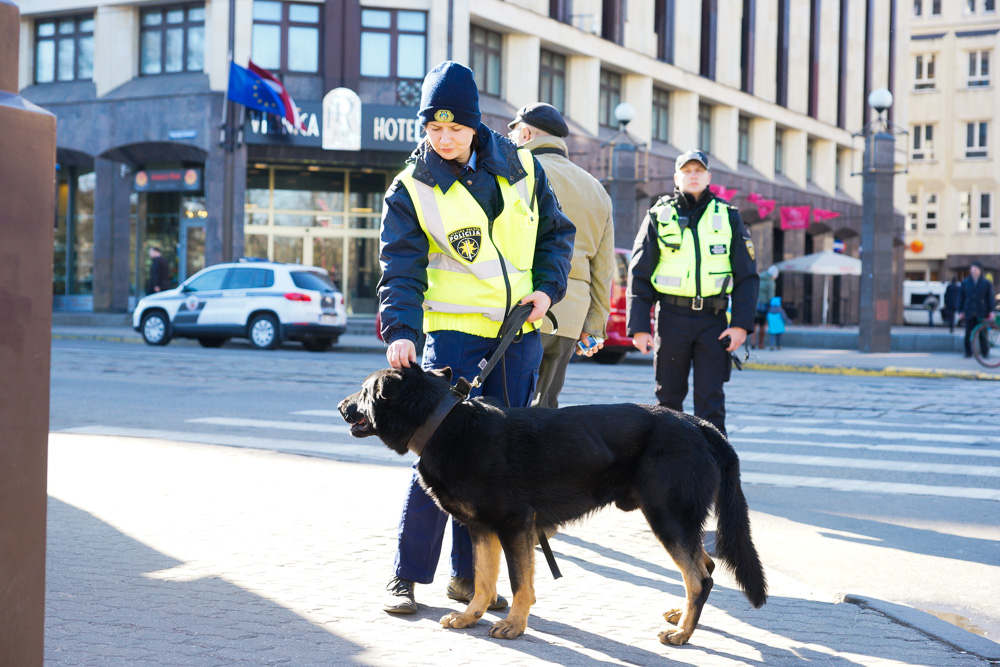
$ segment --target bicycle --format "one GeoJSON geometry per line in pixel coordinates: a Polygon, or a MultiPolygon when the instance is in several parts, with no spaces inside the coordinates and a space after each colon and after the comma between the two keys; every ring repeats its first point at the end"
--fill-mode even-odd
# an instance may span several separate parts
{"type": "Polygon", "coordinates": [[[974,327],[970,333],[970,340],[975,357],[979,363],[986,367],[993,368],[1000,366],[1000,313],[994,312],[993,316],[984,319],[974,327]],[[985,340],[986,346],[982,346],[985,340]]]}

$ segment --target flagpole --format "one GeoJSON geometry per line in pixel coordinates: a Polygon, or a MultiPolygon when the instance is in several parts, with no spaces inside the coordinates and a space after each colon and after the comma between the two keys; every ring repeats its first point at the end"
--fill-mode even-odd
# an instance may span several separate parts
{"type": "Polygon", "coordinates": [[[236,8],[236,0],[228,0],[228,43],[229,67],[230,71],[227,75],[227,83],[223,106],[223,126],[222,130],[223,142],[223,210],[221,234],[222,242],[221,255],[222,261],[231,261],[234,257],[233,239],[234,235],[235,201],[233,190],[235,186],[235,162],[233,134],[232,114],[229,108],[231,104],[228,95],[228,77],[232,70],[232,64],[234,59],[236,8]]]}

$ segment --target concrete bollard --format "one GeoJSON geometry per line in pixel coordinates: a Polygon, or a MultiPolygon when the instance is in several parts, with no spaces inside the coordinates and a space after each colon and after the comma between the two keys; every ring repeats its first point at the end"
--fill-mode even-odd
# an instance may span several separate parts
{"type": "Polygon", "coordinates": [[[45,581],[48,423],[55,191],[56,117],[17,96],[18,65],[19,9],[8,0],[0,0],[0,129],[0,182],[3,194],[0,198],[0,381],[0,665],[39,667],[43,664],[45,581]]]}

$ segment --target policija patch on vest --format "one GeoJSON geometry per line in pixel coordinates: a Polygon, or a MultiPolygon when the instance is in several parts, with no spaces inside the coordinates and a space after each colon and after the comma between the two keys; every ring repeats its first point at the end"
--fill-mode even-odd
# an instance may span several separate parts
{"type": "Polygon", "coordinates": [[[710,246],[710,255],[719,255],[727,253],[727,246],[724,244],[715,244],[710,246]]]}
{"type": "Polygon", "coordinates": [[[481,230],[477,227],[469,227],[455,231],[448,235],[448,240],[450,244],[461,257],[470,263],[474,261],[477,256],[481,246],[481,230]]]}
{"type": "Polygon", "coordinates": [[[751,260],[755,260],[755,250],[753,245],[752,240],[746,238],[745,243],[751,260]]]}

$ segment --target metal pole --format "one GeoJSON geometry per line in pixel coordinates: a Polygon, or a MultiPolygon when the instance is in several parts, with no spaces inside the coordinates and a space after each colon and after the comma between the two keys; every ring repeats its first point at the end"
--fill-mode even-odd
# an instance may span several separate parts
{"type": "Polygon", "coordinates": [[[3,150],[0,154],[0,181],[3,185],[3,205],[0,209],[0,308],[6,324],[0,334],[0,521],[0,665],[39,667],[43,664],[44,628],[48,430],[52,303],[53,247],[56,183],[56,117],[17,95],[20,20],[18,8],[7,0],[0,0],[0,125],[3,129],[3,150]]]}
{"type": "MultiPolygon", "coordinates": [[[[231,261],[234,255],[233,240],[233,227],[236,216],[236,204],[233,190],[235,185],[235,128],[233,103],[228,99],[228,70],[227,73],[227,92],[224,98],[223,107],[223,157],[224,179],[222,227],[221,233],[222,241],[222,261],[231,261]]],[[[229,63],[233,63],[235,39],[236,0],[229,0],[228,11],[228,45],[229,63]]]]}
{"type": "Polygon", "coordinates": [[[864,159],[861,245],[862,249],[862,272],[860,284],[860,307],[859,352],[889,352],[891,348],[891,328],[893,288],[893,240],[892,236],[894,160],[895,140],[892,134],[882,131],[866,133],[864,159]]]}

